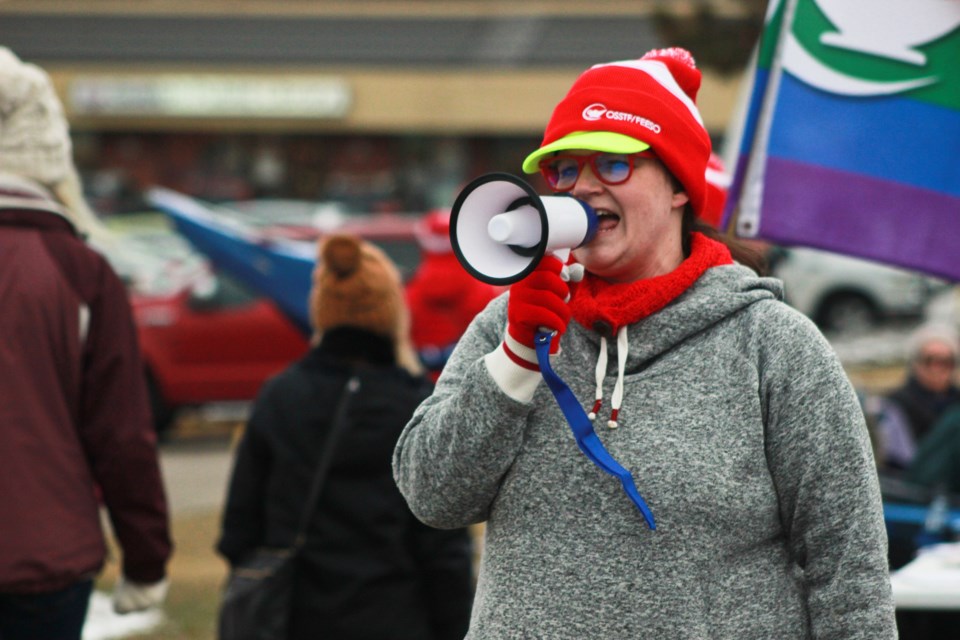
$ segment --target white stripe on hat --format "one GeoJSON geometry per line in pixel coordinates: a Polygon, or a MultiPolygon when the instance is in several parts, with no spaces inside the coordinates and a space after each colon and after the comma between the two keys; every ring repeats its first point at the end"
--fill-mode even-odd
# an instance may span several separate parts
{"type": "Polygon", "coordinates": [[[691,114],[701,126],[706,128],[698,109],[693,101],[679,85],[665,64],[659,61],[649,59],[625,60],[593,65],[593,69],[609,66],[617,66],[629,68],[644,72],[666,89],[687,107],[691,114]]]}
{"type": "Polygon", "coordinates": [[[728,173],[708,167],[705,172],[705,177],[708,183],[724,188],[728,188],[732,182],[731,177],[728,173]]]}

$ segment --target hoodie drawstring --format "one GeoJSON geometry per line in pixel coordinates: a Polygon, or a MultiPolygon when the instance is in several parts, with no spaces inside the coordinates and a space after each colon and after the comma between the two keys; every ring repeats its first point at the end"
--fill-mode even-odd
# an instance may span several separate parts
{"type": "MultiPolygon", "coordinates": [[[[610,418],[607,423],[608,428],[613,429],[618,428],[618,414],[623,400],[625,367],[629,346],[626,326],[621,326],[617,333],[617,349],[618,371],[611,402],[612,409],[610,418]]],[[[595,395],[595,402],[592,409],[588,414],[588,419],[595,419],[602,405],[603,397],[603,382],[605,378],[608,358],[607,349],[607,341],[605,337],[601,336],[600,350],[595,371],[596,388],[595,395]]]]}
{"type": "Polygon", "coordinates": [[[590,421],[595,419],[602,405],[603,391],[602,387],[605,376],[608,358],[607,349],[607,341],[605,336],[601,336],[600,349],[595,371],[596,390],[595,393],[595,402],[592,409],[588,414],[590,421]]]}
{"type": "Polygon", "coordinates": [[[624,390],[624,380],[625,368],[628,352],[628,346],[627,327],[623,326],[618,330],[617,339],[618,373],[612,397],[612,410],[610,419],[607,424],[609,428],[614,429],[618,427],[618,415],[622,402],[624,390]]]}
{"type": "Polygon", "coordinates": [[[594,430],[591,423],[578,400],[569,387],[551,368],[549,352],[552,337],[550,332],[540,330],[535,337],[535,347],[537,358],[543,378],[553,395],[569,426],[581,451],[601,470],[618,478],[626,494],[641,512],[651,530],[656,529],[654,517],[638,489],[630,471],[621,465],[606,449],[594,430]]]}

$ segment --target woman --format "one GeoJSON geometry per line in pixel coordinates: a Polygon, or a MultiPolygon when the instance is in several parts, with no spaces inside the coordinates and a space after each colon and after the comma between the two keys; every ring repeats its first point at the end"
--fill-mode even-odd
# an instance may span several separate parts
{"type": "Polygon", "coordinates": [[[727,246],[693,229],[705,206],[705,172],[711,145],[694,103],[701,76],[687,51],[652,51],[642,59],[595,66],[582,74],[552,114],[542,145],[523,162],[526,173],[540,169],[550,187],[589,203],[601,217],[594,240],[573,253],[587,273],[581,283],[565,283],[553,257],[482,311],[461,340],[432,393],[404,430],[394,454],[394,477],[415,514],[431,525],[449,527],[487,521],[485,548],[468,638],[778,638],[892,638],[896,636],[879,490],[866,428],[853,390],[833,352],[813,324],[781,301],[781,284],[733,261],[727,246]],[[610,454],[629,471],[653,517],[649,523],[618,482],[581,454],[552,395],[541,380],[532,347],[539,326],[555,331],[550,365],[587,408],[593,401],[597,433],[610,454]]]}
{"type": "Polygon", "coordinates": [[[879,426],[883,448],[882,456],[885,467],[896,471],[910,467],[918,447],[931,435],[937,422],[953,407],[960,407],[960,389],[954,381],[957,360],[960,355],[960,342],[955,331],[951,327],[929,322],[915,330],[907,342],[908,375],[906,381],[887,395],[879,426]]]}
{"type": "Polygon", "coordinates": [[[333,236],[324,244],[310,297],[311,320],[317,332],[314,347],[299,361],[268,382],[258,398],[238,450],[229,490],[218,551],[234,566],[258,546],[288,547],[293,539],[338,400],[351,376],[359,379],[359,391],[350,406],[299,560],[290,638],[452,640],[464,637],[473,591],[470,540],[465,530],[439,531],[423,525],[412,516],[391,478],[390,457],[400,430],[430,390],[430,383],[421,375],[408,336],[408,322],[398,270],[380,250],[351,236],[333,236]]]}

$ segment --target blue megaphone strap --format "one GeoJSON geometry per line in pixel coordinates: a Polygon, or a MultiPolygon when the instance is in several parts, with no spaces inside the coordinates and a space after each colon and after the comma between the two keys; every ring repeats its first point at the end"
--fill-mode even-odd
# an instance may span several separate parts
{"type": "Polygon", "coordinates": [[[535,340],[535,348],[542,375],[555,398],[571,429],[581,451],[597,466],[608,474],[618,477],[626,493],[641,512],[651,530],[656,528],[653,515],[637,489],[631,473],[616,461],[605,448],[594,430],[591,422],[577,399],[567,384],[553,371],[549,361],[549,349],[552,337],[551,332],[539,331],[535,340]]]}

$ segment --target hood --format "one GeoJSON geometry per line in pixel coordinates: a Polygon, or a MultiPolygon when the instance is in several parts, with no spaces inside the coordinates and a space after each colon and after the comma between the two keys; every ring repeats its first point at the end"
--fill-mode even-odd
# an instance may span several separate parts
{"type": "MultiPolygon", "coordinates": [[[[783,285],[778,279],[757,276],[752,269],[736,264],[711,267],[686,291],[660,311],[628,327],[629,354],[626,364],[626,371],[634,370],[676,346],[722,322],[754,304],[783,300],[783,285]]],[[[572,321],[571,329],[585,333],[588,340],[599,345],[601,335],[572,321]]]]}
{"type": "Polygon", "coordinates": [[[63,208],[46,188],[33,181],[20,176],[0,171],[0,224],[48,229],[76,230],[63,208]]]}

